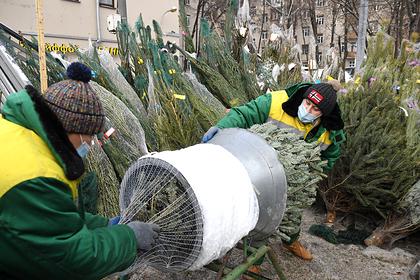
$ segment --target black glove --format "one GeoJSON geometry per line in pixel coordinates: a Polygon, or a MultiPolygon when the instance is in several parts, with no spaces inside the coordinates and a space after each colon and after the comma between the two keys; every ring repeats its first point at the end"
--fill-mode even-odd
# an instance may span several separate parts
{"type": "Polygon", "coordinates": [[[137,247],[142,251],[147,251],[151,249],[155,244],[158,238],[158,234],[160,231],[160,229],[158,225],[150,223],[146,223],[137,221],[134,221],[127,224],[134,232],[137,240],[137,247]]]}

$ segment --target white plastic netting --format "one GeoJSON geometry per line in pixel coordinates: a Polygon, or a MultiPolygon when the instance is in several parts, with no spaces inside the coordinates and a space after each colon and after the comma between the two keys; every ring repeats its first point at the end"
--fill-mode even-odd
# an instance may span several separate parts
{"type": "Polygon", "coordinates": [[[93,89],[97,94],[101,101],[107,120],[105,124],[105,132],[112,127],[115,131],[107,142],[107,143],[103,148],[110,159],[119,178],[122,178],[130,165],[140,157],[148,153],[144,131],[139,121],[124,103],[111,93],[97,83],[92,81],[90,84],[93,89]]]}
{"type": "Polygon", "coordinates": [[[219,146],[210,144],[200,144],[182,150],[162,152],[143,157],[130,167],[121,185],[120,204],[122,216],[121,223],[127,223],[132,220],[139,220],[157,223],[161,228],[158,244],[147,253],[139,253],[135,262],[127,271],[133,271],[144,265],[150,265],[160,270],[177,271],[199,269],[213,260],[222,256],[253,229],[258,221],[259,211],[257,198],[247,172],[239,160],[223,148],[219,146]]]}
{"type": "MultiPolygon", "coordinates": [[[[132,112],[139,120],[144,126],[147,121],[147,113],[142,102],[134,90],[127,81],[118,68],[118,66],[112,57],[109,52],[103,51],[99,51],[98,56],[100,63],[100,65],[107,74],[115,87],[112,93],[118,97],[132,112]]],[[[93,46],[90,46],[86,51],[86,55],[89,57],[93,57],[93,46]]]]}
{"type": "Polygon", "coordinates": [[[120,198],[120,206],[122,213],[121,223],[127,223],[133,220],[140,220],[155,223],[160,226],[159,242],[149,252],[139,252],[135,262],[127,271],[133,271],[144,265],[150,265],[160,270],[181,271],[189,268],[199,254],[202,242],[202,219],[200,209],[191,187],[179,171],[165,161],[151,157],[143,157],[130,167],[121,185],[120,198]]]}

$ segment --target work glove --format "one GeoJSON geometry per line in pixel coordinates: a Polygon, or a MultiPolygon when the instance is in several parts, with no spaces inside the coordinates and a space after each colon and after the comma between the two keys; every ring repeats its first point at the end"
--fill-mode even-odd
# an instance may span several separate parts
{"type": "Polygon", "coordinates": [[[117,217],[110,218],[108,222],[108,226],[110,226],[117,225],[119,222],[121,218],[120,216],[115,216],[117,217]]]}
{"type": "Polygon", "coordinates": [[[160,231],[160,229],[158,225],[150,223],[146,223],[138,221],[134,221],[127,224],[134,232],[137,240],[137,247],[142,251],[147,251],[151,249],[155,244],[158,238],[158,235],[160,231]]]}
{"type": "Polygon", "coordinates": [[[211,140],[214,136],[214,135],[220,131],[220,128],[214,126],[210,128],[209,129],[203,136],[202,139],[202,143],[206,143],[211,140]]]}

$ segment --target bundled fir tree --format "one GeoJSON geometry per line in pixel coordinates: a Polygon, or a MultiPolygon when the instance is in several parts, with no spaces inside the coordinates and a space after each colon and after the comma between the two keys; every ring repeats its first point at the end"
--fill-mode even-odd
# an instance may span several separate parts
{"type": "MultiPolygon", "coordinates": [[[[203,111],[193,109],[192,104],[197,106],[197,103],[191,103],[190,99],[192,87],[181,73],[169,66],[168,56],[166,57],[164,66],[149,75],[149,84],[152,79],[155,87],[148,89],[154,93],[149,93],[149,99],[151,94],[154,94],[159,104],[153,119],[160,150],[170,150],[184,148],[198,143],[204,131],[201,127],[197,115],[203,111]],[[163,71],[171,72],[173,76],[170,83],[165,80],[162,74],[163,71]]],[[[153,55],[159,55],[156,51],[153,55]]]]}
{"type": "MultiPolygon", "coordinates": [[[[0,31],[0,41],[2,44],[7,49],[8,53],[12,56],[19,67],[29,80],[36,89],[40,91],[39,57],[37,49],[38,44],[36,39],[32,38],[31,42],[26,40],[19,44],[17,43],[0,31]]],[[[60,81],[66,78],[65,69],[59,62],[52,57],[52,55],[46,52],[46,67],[47,71],[48,83],[50,85],[60,81]]]]}
{"type": "Polygon", "coordinates": [[[118,66],[108,52],[99,52],[91,45],[85,52],[78,52],[79,60],[86,64],[94,71],[96,76],[94,79],[96,82],[114,95],[125,104],[132,113],[136,116],[145,132],[145,135],[147,140],[147,144],[150,150],[156,150],[157,146],[153,129],[144,106],[137,94],[121,73],[118,66]]]}
{"type": "MultiPolygon", "coordinates": [[[[255,69],[250,62],[249,54],[244,48],[245,41],[241,40],[242,36],[238,36],[239,32],[238,30],[231,31],[223,38],[213,30],[211,30],[207,21],[203,19],[200,22],[200,32],[201,46],[198,58],[196,58],[184,50],[179,48],[180,52],[184,55],[191,65],[200,82],[207,87],[209,91],[223,103],[223,105],[229,108],[241,105],[252,99],[258,97],[261,93],[257,83],[255,69]],[[232,51],[233,47],[234,42],[235,53],[232,51]]],[[[227,17],[233,17],[233,12],[232,5],[236,5],[232,2],[227,17]]]]}
{"type": "Polygon", "coordinates": [[[404,40],[402,44],[400,56],[397,59],[399,67],[399,83],[395,82],[396,94],[397,99],[400,103],[403,110],[407,118],[407,125],[406,134],[408,146],[413,147],[415,154],[420,154],[420,50],[415,48],[415,43],[404,40]]]}
{"type": "Polygon", "coordinates": [[[138,95],[147,109],[148,120],[152,123],[155,139],[157,143],[157,150],[178,149],[198,143],[203,131],[215,123],[222,114],[220,108],[208,108],[208,98],[201,94],[196,93],[194,87],[183,73],[182,69],[163,41],[163,35],[158,22],[152,21],[156,39],[152,39],[151,28],[144,25],[141,15],[136,23],[135,32],[131,32],[127,26],[120,26],[118,31],[124,55],[121,59],[127,62],[121,65],[123,72],[130,72],[125,77],[132,77],[131,86],[135,88],[138,95]]]}
{"type": "Polygon", "coordinates": [[[226,109],[220,101],[212,95],[204,85],[200,83],[194,73],[190,72],[182,73],[191,85],[193,90],[189,91],[189,97],[194,109],[197,113],[198,120],[205,131],[212,126],[214,126],[226,113],[226,109]]]}
{"type": "Polygon", "coordinates": [[[203,113],[202,107],[199,107],[200,102],[196,102],[195,95],[191,93],[194,89],[182,73],[180,67],[171,55],[167,52],[162,52],[153,40],[149,42],[149,49],[151,50],[154,72],[149,74],[149,82],[153,79],[154,89],[154,93],[159,102],[160,107],[155,118],[155,127],[159,143],[160,150],[177,149],[184,148],[198,143],[204,131],[200,124],[199,120],[203,113]]]}
{"type": "MultiPolygon", "coordinates": [[[[100,214],[106,217],[116,217],[119,213],[119,182],[113,166],[103,149],[100,146],[97,142],[91,149],[86,159],[85,163],[87,171],[95,173],[97,180],[97,190],[96,205],[91,205],[91,209],[96,209],[98,214],[100,214]]],[[[92,201],[94,197],[88,195],[85,199],[92,201]]]]}
{"type": "Polygon", "coordinates": [[[350,90],[350,92],[340,98],[340,105],[344,122],[347,139],[342,148],[342,156],[337,162],[327,185],[322,191],[328,205],[333,208],[347,212],[353,210],[364,211],[362,210],[372,211],[386,218],[388,214],[419,178],[420,168],[419,155],[411,146],[407,145],[406,132],[407,120],[390,90],[391,86],[389,81],[378,81],[368,86],[367,84],[350,90]]]}
{"type": "Polygon", "coordinates": [[[349,88],[349,93],[339,99],[348,140],[343,144],[342,155],[335,167],[327,185],[322,187],[322,195],[329,209],[334,209],[346,212],[353,211],[369,211],[380,215],[383,219],[387,219],[388,228],[392,227],[390,221],[396,221],[388,214],[399,212],[399,202],[419,178],[420,168],[420,139],[420,112],[418,108],[419,88],[416,82],[420,74],[416,69],[417,65],[412,63],[419,57],[419,53],[411,48],[412,44],[408,42],[403,42],[403,47],[399,56],[395,58],[392,53],[394,40],[383,33],[379,33],[370,40],[367,59],[363,66],[363,72],[360,85],[355,84],[349,88]]]}
{"type": "Polygon", "coordinates": [[[276,234],[279,238],[288,243],[299,235],[303,209],[308,208],[315,200],[317,185],[325,176],[322,171],[322,167],[326,163],[320,159],[320,149],[316,143],[308,143],[301,139],[300,136],[285,129],[280,129],[276,126],[270,123],[252,126],[249,130],[263,137],[277,152],[279,161],[283,166],[285,171],[287,182],[287,195],[286,210],[284,216],[276,234]]]}
{"type": "Polygon", "coordinates": [[[382,225],[375,229],[371,236],[368,237],[365,241],[365,245],[371,246],[371,245],[389,248],[396,241],[407,236],[412,233],[420,230],[420,179],[398,203],[397,207],[392,210],[382,225]]]}
{"type": "Polygon", "coordinates": [[[105,130],[114,129],[114,133],[110,135],[109,139],[103,138],[103,143],[102,147],[110,160],[118,177],[121,182],[125,174],[125,173],[132,163],[145,154],[148,153],[145,138],[145,134],[139,121],[123,102],[111,93],[101,86],[94,82],[90,82],[92,87],[100,99],[103,106],[106,118],[105,130]]]}
{"type": "Polygon", "coordinates": [[[229,108],[237,106],[246,103],[246,93],[237,91],[234,87],[232,87],[229,83],[217,70],[213,68],[203,61],[195,58],[191,56],[180,48],[180,51],[188,60],[191,64],[199,79],[202,84],[206,86],[209,91],[217,98],[221,101],[223,105],[229,108]]]}

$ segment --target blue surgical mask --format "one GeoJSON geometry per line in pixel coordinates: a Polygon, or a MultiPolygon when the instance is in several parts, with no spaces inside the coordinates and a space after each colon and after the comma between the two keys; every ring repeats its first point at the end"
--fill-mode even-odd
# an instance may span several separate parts
{"type": "Polygon", "coordinates": [[[299,120],[303,123],[313,123],[317,118],[317,117],[313,115],[308,112],[303,104],[301,104],[298,109],[298,116],[299,120]]]}
{"type": "Polygon", "coordinates": [[[80,138],[82,143],[76,150],[78,154],[81,158],[85,158],[89,152],[90,148],[89,144],[86,143],[80,135],[80,138]]]}

